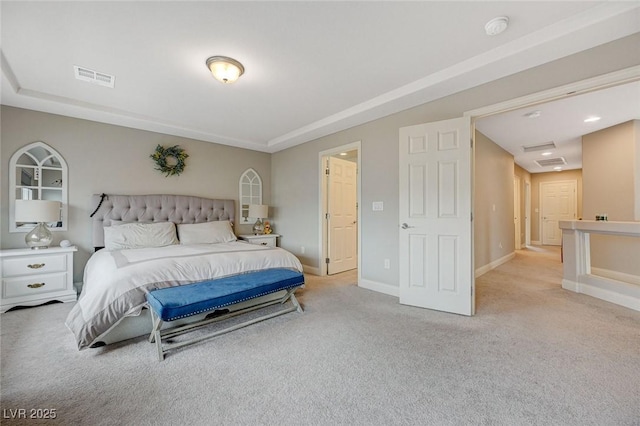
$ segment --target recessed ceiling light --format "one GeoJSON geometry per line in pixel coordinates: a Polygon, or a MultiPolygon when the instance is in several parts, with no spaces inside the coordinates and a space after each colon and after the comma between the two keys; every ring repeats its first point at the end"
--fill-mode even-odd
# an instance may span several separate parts
{"type": "Polygon", "coordinates": [[[585,123],[588,123],[595,122],[601,119],[602,118],[597,116],[593,116],[584,120],[585,123]]]}
{"type": "Polygon", "coordinates": [[[342,152],[338,155],[342,156],[346,156],[349,155],[345,152],[342,152]]]}
{"type": "Polygon", "coordinates": [[[505,15],[501,17],[497,17],[489,21],[485,26],[485,31],[487,35],[492,36],[497,35],[501,33],[507,29],[509,20],[505,15]]]}
{"type": "Polygon", "coordinates": [[[542,156],[548,156],[552,154],[553,153],[548,151],[546,152],[541,153],[542,156]]]}
{"type": "Polygon", "coordinates": [[[537,118],[541,116],[541,111],[537,110],[532,112],[527,113],[524,115],[525,117],[533,119],[533,118],[537,118]]]}
{"type": "Polygon", "coordinates": [[[562,167],[559,166],[552,168],[557,171],[561,171],[562,169],[562,167]]]}

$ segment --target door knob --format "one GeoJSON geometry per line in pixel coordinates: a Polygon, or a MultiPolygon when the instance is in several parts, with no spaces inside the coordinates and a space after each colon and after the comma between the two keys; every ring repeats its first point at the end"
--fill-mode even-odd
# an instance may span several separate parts
{"type": "Polygon", "coordinates": [[[414,228],[414,226],[410,226],[406,223],[402,223],[401,228],[402,226],[402,229],[414,228]]]}

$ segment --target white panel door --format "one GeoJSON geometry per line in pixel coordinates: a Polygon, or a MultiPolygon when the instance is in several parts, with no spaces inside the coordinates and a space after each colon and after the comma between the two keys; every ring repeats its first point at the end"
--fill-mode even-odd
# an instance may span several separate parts
{"type": "Polygon", "coordinates": [[[566,220],[575,220],[577,213],[576,189],[577,185],[576,181],[557,181],[555,182],[544,182],[540,184],[542,228],[541,226],[542,237],[541,241],[543,245],[562,245],[562,233],[559,227],[559,221],[566,220]]]}
{"type": "Polygon", "coordinates": [[[472,256],[472,234],[471,211],[472,188],[470,132],[470,118],[465,117],[456,119],[401,128],[399,144],[400,152],[399,175],[400,229],[399,249],[400,259],[400,303],[466,315],[473,315],[474,306],[473,293],[474,278],[472,256]]]}
{"type": "Polygon", "coordinates": [[[328,198],[328,263],[327,274],[334,274],[357,268],[357,164],[353,162],[331,157],[329,161],[328,198]]]}

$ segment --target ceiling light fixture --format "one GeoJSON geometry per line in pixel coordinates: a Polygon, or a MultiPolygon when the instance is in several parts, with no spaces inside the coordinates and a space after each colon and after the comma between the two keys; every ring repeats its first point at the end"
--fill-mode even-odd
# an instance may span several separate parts
{"type": "Polygon", "coordinates": [[[552,152],[549,151],[541,153],[542,156],[548,156],[552,154],[552,152]]]}
{"type": "Polygon", "coordinates": [[[497,17],[489,21],[485,26],[485,31],[487,35],[492,36],[497,35],[501,33],[507,29],[509,21],[508,17],[504,16],[501,17],[497,17]]]}
{"type": "Polygon", "coordinates": [[[584,120],[585,123],[588,123],[595,122],[601,119],[602,118],[597,116],[593,116],[584,120]]]}
{"type": "Polygon", "coordinates": [[[554,167],[553,170],[560,171],[562,170],[562,167],[558,166],[556,167],[554,167]]]}
{"type": "Polygon", "coordinates": [[[214,56],[206,59],[206,65],[216,79],[223,83],[228,84],[235,82],[244,72],[244,68],[242,64],[236,60],[225,56],[214,56]]]}
{"type": "Polygon", "coordinates": [[[531,119],[540,117],[541,115],[541,111],[537,110],[525,114],[524,116],[531,119]]]}

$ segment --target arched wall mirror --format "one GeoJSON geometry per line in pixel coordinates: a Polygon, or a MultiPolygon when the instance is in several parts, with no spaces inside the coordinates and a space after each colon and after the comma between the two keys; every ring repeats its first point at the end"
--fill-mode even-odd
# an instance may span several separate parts
{"type": "Polygon", "coordinates": [[[53,231],[62,231],[67,230],[68,199],[67,194],[68,170],[66,162],[60,154],[45,143],[38,141],[25,146],[14,153],[10,160],[9,167],[9,226],[10,232],[28,232],[34,227],[36,223],[24,223],[15,221],[15,200],[41,200],[60,201],[61,205],[60,220],[48,223],[48,228],[53,231]]]}
{"type": "Polygon", "coordinates": [[[239,185],[239,195],[241,210],[241,217],[240,219],[242,224],[253,224],[258,218],[249,218],[249,204],[262,204],[262,181],[255,169],[249,168],[241,175],[239,185]]]}

